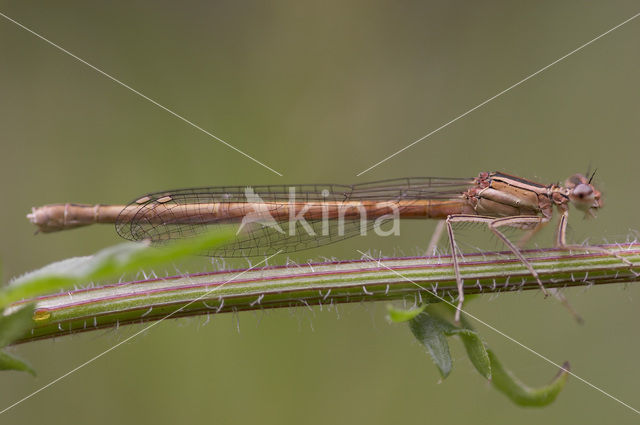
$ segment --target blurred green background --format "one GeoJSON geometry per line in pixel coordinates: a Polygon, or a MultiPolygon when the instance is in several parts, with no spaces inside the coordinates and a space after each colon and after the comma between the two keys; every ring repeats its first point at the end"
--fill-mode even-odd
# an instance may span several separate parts
{"type": "MultiPolygon", "coordinates": [[[[149,191],[204,185],[330,182],[349,183],[405,176],[470,176],[497,169],[550,184],[593,166],[606,203],[597,220],[584,221],[579,213],[571,216],[572,241],[624,241],[638,225],[638,157],[640,153],[640,20],[633,21],[359,178],[354,175],[638,12],[638,1],[355,2],[2,2],[1,11],[284,174],[280,178],[0,17],[0,165],[3,280],[58,259],[89,254],[119,241],[111,225],[37,236],[25,216],[32,206],[56,202],[123,203],[149,191]]],[[[336,311],[287,310],[220,316],[205,325],[202,318],[167,321],[0,416],[1,423],[250,423],[493,423],[636,423],[634,413],[572,377],[554,405],[544,409],[519,409],[485,383],[470,365],[459,342],[452,345],[456,365],[445,382],[405,326],[386,324],[383,304],[342,306],[336,311]]],[[[587,322],[579,327],[558,303],[535,293],[484,297],[470,305],[473,313],[555,361],[570,360],[574,372],[634,406],[640,408],[637,324],[640,320],[637,284],[564,291],[587,322]]],[[[31,361],[40,374],[3,373],[0,388],[1,409],[37,389],[140,329],[135,326],[18,346],[12,351],[31,361]]],[[[357,258],[356,248],[413,254],[425,247],[434,223],[409,223],[399,239],[362,238],[292,256],[297,261],[326,256],[357,258]]],[[[508,367],[533,386],[546,383],[556,372],[552,366],[479,325],[482,335],[508,367]]],[[[471,232],[465,242],[483,249],[502,248],[484,232],[471,232]]],[[[535,240],[540,246],[552,245],[552,225],[535,240]]],[[[205,259],[188,267],[207,267],[205,259]]]]}

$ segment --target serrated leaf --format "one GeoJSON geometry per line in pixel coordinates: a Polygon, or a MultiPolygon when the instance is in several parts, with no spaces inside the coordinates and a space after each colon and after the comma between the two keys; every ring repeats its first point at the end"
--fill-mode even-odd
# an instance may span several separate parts
{"type": "Polygon", "coordinates": [[[34,369],[25,361],[3,350],[0,350],[0,370],[9,370],[24,371],[29,373],[34,376],[36,375],[34,369]]]}
{"type": "Polygon", "coordinates": [[[19,309],[8,315],[4,315],[4,312],[0,312],[0,348],[7,346],[30,330],[33,326],[34,322],[33,323],[34,304],[29,304],[19,309]]]}
{"type": "Polygon", "coordinates": [[[409,326],[413,334],[426,348],[441,374],[442,378],[446,378],[452,370],[452,361],[446,336],[438,320],[424,312],[409,321],[409,326]]]}
{"type": "Polygon", "coordinates": [[[107,248],[91,256],[67,259],[50,264],[38,270],[26,274],[14,280],[0,292],[0,308],[4,308],[11,303],[23,299],[49,293],[81,283],[99,280],[150,267],[176,260],[189,255],[194,255],[204,251],[224,244],[235,237],[235,228],[230,227],[225,229],[174,242],[160,247],[149,247],[143,243],[125,243],[107,248]]]}
{"type": "Polygon", "coordinates": [[[560,371],[548,385],[537,388],[532,388],[524,384],[509,371],[505,369],[491,350],[488,350],[489,357],[491,362],[493,374],[492,382],[493,386],[512,400],[516,404],[521,406],[536,407],[543,407],[553,402],[566,383],[569,375],[568,371],[570,366],[568,362],[564,363],[560,371]]]}
{"type": "Polygon", "coordinates": [[[389,321],[396,323],[406,322],[411,320],[424,311],[428,304],[424,304],[421,306],[417,307],[407,310],[395,308],[395,307],[391,305],[387,305],[387,309],[388,313],[387,317],[389,321]]]}

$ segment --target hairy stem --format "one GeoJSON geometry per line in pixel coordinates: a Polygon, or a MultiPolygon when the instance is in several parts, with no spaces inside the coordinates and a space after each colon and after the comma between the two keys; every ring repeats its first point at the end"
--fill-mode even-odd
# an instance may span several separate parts
{"type": "MultiPolygon", "coordinates": [[[[411,304],[436,300],[433,293],[451,300],[456,297],[456,284],[450,256],[436,257],[386,258],[270,267],[194,274],[96,286],[37,298],[33,329],[15,343],[21,343],[86,331],[169,318],[285,307],[315,306],[354,302],[408,300],[411,304]]],[[[606,245],[607,252],[570,252],[554,249],[523,251],[524,255],[531,263],[547,288],[637,282],[640,271],[640,243],[630,243],[623,245],[606,245]],[[621,261],[622,257],[635,265],[631,266],[621,261]]],[[[539,286],[523,265],[509,253],[495,252],[480,254],[466,255],[459,265],[467,294],[538,290],[539,286]]],[[[25,300],[11,305],[11,309],[35,300],[25,300]]]]}

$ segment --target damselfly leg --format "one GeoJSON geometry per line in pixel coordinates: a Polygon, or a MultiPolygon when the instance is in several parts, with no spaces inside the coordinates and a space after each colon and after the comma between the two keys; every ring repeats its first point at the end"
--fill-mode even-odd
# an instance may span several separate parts
{"type": "Polygon", "coordinates": [[[497,218],[473,215],[451,215],[446,220],[447,231],[449,239],[455,276],[458,290],[458,302],[455,317],[456,322],[460,321],[461,308],[464,301],[464,288],[457,256],[455,239],[453,229],[453,223],[483,223],[508,247],[526,268],[535,279],[546,297],[551,292],[568,310],[578,322],[582,322],[582,318],[575,312],[566,299],[560,292],[554,289],[547,291],[539,276],[531,264],[522,254],[519,248],[507,238],[505,234],[499,230],[502,227],[514,227],[530,229],[534,229],[546,221],[545,217],[535,216],[521,216],[497,218]]]}
{"type": "Polygon", "coordinates": [[[614,256],[632,268],[635,265],[622,256],[607,249],[602,247],[588,245],[566,244],[566,235],[568,219],[568,210],[563,212],[558,223],[558,228],[556,238],[556,247],[566,250],[571,251],[571,250],[589,252],[597,252],[614,256]]]}

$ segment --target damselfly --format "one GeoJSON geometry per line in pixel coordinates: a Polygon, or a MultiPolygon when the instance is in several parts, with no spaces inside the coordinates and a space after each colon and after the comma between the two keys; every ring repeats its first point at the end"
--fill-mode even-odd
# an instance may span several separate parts
{"type": "Polygon", "coordinates": [[[391,222],[392,229],[399,219],[433,218],[443,220],[447,230],[461,306],[464,297],[453,227],[455,223],[484,223],[503,242],[526,267],[547,296],[547,291],[536,272],[520,251],[519,246],[508,239],[501,229],[510,227],[525,230],[524,242],[552,219],[554,205],[561,214],[556,235],[556,246],[567,249],[607,251],[602,248],[566,244],[566,231],[570,203],[590,217],[602,206],[601,193],[592,186],[592,179],[580,174],[573,175],[563,184],[544,185],[499,172],[482,172],[475,178],[406,178],[351,185],[319,184],[289,186],[283,185],[243,187],[209,187],[157,192],[143,196],[126,205],[55,204],[34,208],[28,218],[43,232],[53,232],[98,223],[115,223],[117,232],[126,239],[159,242],[196,235],[213,226],[239,222],[240,228],[235,239],[227,245],[207,253],[212,256],[231,257],[266,255],[276,252],[290,252],[321,246],[374,230],[387,234],[391,230],[380,230],[391,222]]]}

